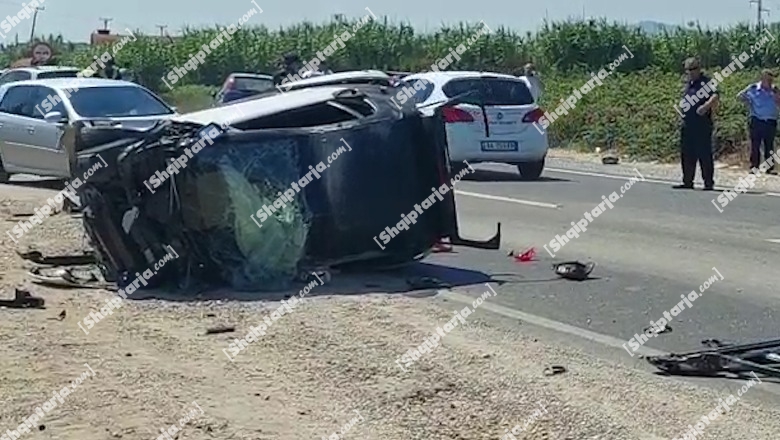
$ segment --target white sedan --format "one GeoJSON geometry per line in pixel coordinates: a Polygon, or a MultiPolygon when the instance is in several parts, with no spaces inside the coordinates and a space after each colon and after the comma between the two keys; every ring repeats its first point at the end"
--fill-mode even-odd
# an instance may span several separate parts
{"type": "Polygon", "coordinates": [[[423,113],[433,112],[437,105],[466,92],[474,92],[461,103],[443,108],[450,159],[453,166],[465,160],[472,163],[487,162],[503,163],[517,166],[522,178],[528,180],[538,179],[542,173],[548,148],[547,134],[535,123],[544,115],[524,79],[504,74],[484,72],[449,71],[419,73],[404,77],[400,86],[404,89],[395,98],[402,104],[408,99],[412,99],[423,113]]]}

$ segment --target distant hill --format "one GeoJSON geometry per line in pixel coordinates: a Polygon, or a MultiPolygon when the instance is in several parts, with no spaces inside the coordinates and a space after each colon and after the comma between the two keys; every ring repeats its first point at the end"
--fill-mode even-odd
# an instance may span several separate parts
{"type": "Polygon", "coordinates": [[[673,25],[652,21],[641,21],[636,25],[647,34],[652,35],[661,33],[665,30],[672,31],[680,27],[679,25],[673,25]]]}

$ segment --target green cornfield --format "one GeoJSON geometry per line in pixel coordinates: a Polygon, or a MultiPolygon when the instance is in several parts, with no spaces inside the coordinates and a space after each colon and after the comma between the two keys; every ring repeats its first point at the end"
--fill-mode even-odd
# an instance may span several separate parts
{"type": "MultiPolygon", "coordinates": [[[[488,23],[492,32],[479,38],[449,70],[480,70],[513,73],[528,61],[535,63],[548,87],[541,105],[550,111],[575,88],[581,87],[589,78],[589,73],[602,69],[628,50],[634,56],[622,62],[603,84],[582,99],[571,113],[552,124],[550,130],[553,145],[591,150],[596,147],[613,148],[635,157],[667,160],[677,156],[678,120],[673,107],[680,94],[682,83],[682,61],[695,54],[710,71],[731,63],[732,57],[746,51],[750,56],[744,69],[729,77],[721,88],[723,104],[719,112],[716,146],[720,154],[738,152],[745,146],[744,111],[733,96],[749,82],[756,80],[759,68],[779,66],[780,46],[774,37],[780,33],[780,25],[774,24],[763,30],[743,23],[730,28],[704,29],[693,23],[671,32],[649,35],[634,27],[602,20],[545,23],[537,33],[520,33],[499,25],[488,23]],[[763,38],[768,41],[755,51],[750,47],[763,38]]],[[[143,85],[172,96],[193,86],[219,86],[231,71],[273,72],[280,55],[293,50],[306,60],[333,41],[334,36],[352,28],[356,21],[338,19],[324,24],[304,23],[274,30],[262,26],[242,28],[205,58],[205,63],[182,78],[171,93],[160,79],[175,66],[182,66],[222,29],[187,29],[181,38],[170,40],[140,36],[116,53],[117,64],[133,70],[143,85]]],[[[327,60],[334,71],[371,68],[401,71],[428,70],[432,64],[477,32],[481,25],[475,22],[442,27],[431,33],[417,33],[410,25],[383,20],[369,22],[327,60]]],[[[58,58],[61,64],[85,67],[107,48],[94,48],[69,51],[60,49],[58,58]]]]}
{"type": "MultiPolygon", "coordinates": [[[[545,24],[537,33],[520,34],[505,27],[489,25],[492,32],[479,38],[451,69],[469,69],[511,72],[532,60],[542,72],[577,72],[601,69],[628,49],[635,57],[621,64],[617,71],[623,73],[636,72],[651,68],[664,72],[681,72],[681,62],[690,55],[698,55],[706,66],[722,66],[731,62],[732,56],[750,50],[751,45],[767,35],[767,31],[744,25],[726,29],[708,30],[693,26],[658,35],[646,35],[636,28],[603,21],[571,21],[545,24]]],[[[443,27],[431,33],[419,33],[407,24],[391,24],[386,20],[370,22],[356,32],[346,45],[327,58],[332,69],[339,70],[374,68],[385,70],[415,71],[430,68],[431,64],[476,33],[481,25],[474,23],[443,27]]],[[[265,27],[246,27],[237,31],[232,40],[221,45],[207,57],[204,64],[184,78],[179,84],[220,85],[227,74],[234,71],[271,72],[282,53],[296,51],[304,59],[310,59],[320,50],[334,40],[334,35],[351,29],[356,21],[338,20],[323,24],[304,23],[276,30],[265,27]]],[[[183,37],[171,40],[143,37],[121,49],[116,55],[118,63],[137,72],[144,83],[158,90],[161,85],[160,78],[175,66],[181,66],[214,38],[220,29],[185,29],[183,37]]],[[[747,68],[775,66],[780,62],[780,45],[774,40],[760,49],[746,64],[747,68]]],[[[88,65],[92,55],[98,55],[106,49],[91,47],[85,51],[62,53],[59,58],[65,64],[88,65]]],[[[772,25],[768,32],[773,35],[780,31],[780,27],[772,25]]]]}

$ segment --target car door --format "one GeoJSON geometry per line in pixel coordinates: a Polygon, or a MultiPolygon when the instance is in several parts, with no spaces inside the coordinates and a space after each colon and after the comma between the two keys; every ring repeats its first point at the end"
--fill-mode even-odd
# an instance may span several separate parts
{"type": "Polygon", "coordinates": [[[69,177],[68,159],[60,139],[64,133],[65,123],[61,122],[49,122],[44,119],[44,114],[40,111],[41,103],[47,100],[58,103],[52,108],[52,112],[58,112],[67,118],[68,113],[61,99],[56,100],[51,97],[59,96],[55,90],[44,86],[33,86],[32,96],[28,105],[32,105],[32,116],[26,128],[31,137],[30,144],[34,153],[30,155],[35,164],[49,175],[60,177],[69,177]]]}
{"type": "Polygon", "coordinates": [[[24,152],[27,148],[30,139],[25,127],[25,118],[23,118],[24,104],[31,91],[30,87],[10,86],[0,100],[0,154],[2,158],[4,168],[9,172],[28,172],[29,165],[25,160],[24,152]]]}
{"type": "Polygon", "coordinates": [[[10,88],[0,103],[3,120],[0,130],[0,136],[3,140],[2,147],[4,164],[10,172],[23,172],[40,175],[63,177],[69,177],[67,158],[58,140],[64,128],[62,124],[46,122],[43,115],[37,108],[49,94],[55,94],[54,90],[41,86],[23,85],[10,88]]]}

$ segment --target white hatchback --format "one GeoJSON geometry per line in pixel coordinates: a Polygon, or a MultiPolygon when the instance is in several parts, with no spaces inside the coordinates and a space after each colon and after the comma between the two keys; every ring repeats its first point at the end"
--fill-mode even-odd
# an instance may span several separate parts
{"type": "Polygon", "coordinates": [[[462,103],[443,109],[449,153],[453,168],[464,160],[475,163],[492,162],[516,165],[522,178],[528,180],[538,179],[542,173],[548,148],[547,135],[536,128],[535,123],[544,115],[524,79],[504,74],[485,72],[452,71],[448,72],[430,72],[415,74],[404,77],[400,86],[406,91],[399,95],[401,101],[412,99],[423,113],[432,113],[437,105],[466,92],[474,92],[464,98],[462,103]]]}

